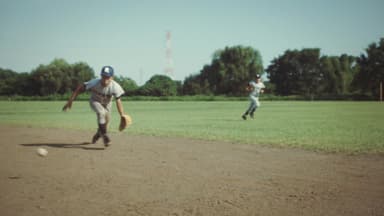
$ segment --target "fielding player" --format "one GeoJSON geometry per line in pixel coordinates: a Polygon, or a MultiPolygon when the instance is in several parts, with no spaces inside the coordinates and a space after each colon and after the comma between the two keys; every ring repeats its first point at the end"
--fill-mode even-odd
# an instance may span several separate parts
{"type": "Polygon", "coordinates": [[[254,113],[259,106],[260,108],[259,95],[264,92],[265,85],[261,82],[261,77],[258,73],[256,76],[256,82],[254,81],[250,81],[247,86],[246,88],[249,93],[250,91],[249,97],[250,103],[249,107],[246,111],[242,116],[242,117],[245,121],[247,118],[248,113],[252,119],[253,117],[254,119],[254,113]]]}
{"type": "Polygon", "coordinates": [[[110,145],[111,141],[107,133],[108,124],[111,118],[112,100],[115,96],[117,109],[121,117],[124,115],[124,111],[121,99],[124,93],[124,91],[118,83],[113,80],[114,71],[111,66],[103,66],[101,72],[101,78],[94,79],[79,85],[73,93],[63,108],[63,111],[66,111],[71,108],[73,102],[79,94],[87,90],[91,91],[90,104],[91,108],[95,111],[97,115],[98,129],[96,133],[92,139],[92,143],[96,143],[99,138],[103,139],[104,144],[106,147],[110,145]]]}

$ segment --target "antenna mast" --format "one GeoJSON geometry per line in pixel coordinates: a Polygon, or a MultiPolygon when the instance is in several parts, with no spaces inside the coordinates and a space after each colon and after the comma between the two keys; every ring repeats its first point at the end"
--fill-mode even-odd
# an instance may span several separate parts
{"type": "Polygon", "coordinates": [[[172,78],[173,76],[174,69],[173,66],[172,52],[171,43],[171,32],[169,31],[167,31],[166,36],[166,62],[165,71],[164,69],[165,74],[172,78]]]}

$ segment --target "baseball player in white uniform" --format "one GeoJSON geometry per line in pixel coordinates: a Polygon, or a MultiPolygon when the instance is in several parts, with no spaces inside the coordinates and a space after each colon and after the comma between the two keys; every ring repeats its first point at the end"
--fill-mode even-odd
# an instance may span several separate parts
{"type": "Polygon", "coordinates": [[[250,92],[249,96],[250,104],[248,108],[244,114],[243,113],[242,117],[245,121],[247,118],[248,113],[252,119],[253,117],[254,119],[254,113],[259,106],[260,108],[260,104],[259,99],[260,94],[264,92],[265,85],[261,82],[261,77],[258,73],[256,76],[256,82],[254,81],[250,81],[247,86],[246,89],[250,92]]]}
{"type": "Polygon", "coordinates": [[[120,116],[124,116],[124,111],[122,103],[120,98],[124,95],[124,91],[118,83],[113,80],[114,71],[111,66],[104,66],[101,71],[101,78],[94,79],[79,85],[63,108],[64,112],[71,108],[72,103],[79,94],[87,90],[91,91],[90,104],[91,107],[95,112],[97,116],[98,129],[96,133],[92,139],[92,143],[96,143],[99,138],[102,138],[105,146],[107,147],[112,143],[107,133],[108,124],[111,118],[112,99],[116,97],[116,105],[120,116]]]}

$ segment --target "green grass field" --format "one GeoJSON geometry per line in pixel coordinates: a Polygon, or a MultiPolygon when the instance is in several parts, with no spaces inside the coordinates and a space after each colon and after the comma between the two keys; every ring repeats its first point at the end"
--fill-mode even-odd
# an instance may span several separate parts
{"type": "MultiPolygon", "coordinates": [[[[173,101],[143,102],[124,102],[125,111],[133,117],[133,125],[123,133],[175,137],[185,137],[209,140],[218,140],[252,144],[296,147],[313,150],[332,152],[365,153],[384,153],[384,103],[374,102],[274,102],[262,101],[262,107],[256,112],[255,119],[241,120],[241,115],[248,105],[248,101],[206,102],[177,102],[173,101]]],[[[0,124],[8,124],[38,127],[46,127],[65,128],[96,131],[96,117],[87,102],[75,101],[71,111],[65,113],[60,111],[65,102],[16,102],[0,101],[0,124]]],[[[117,132],[119,120],[115,104],[113,104],[113,117],[111,127],[112,132],[117,132]]]]}

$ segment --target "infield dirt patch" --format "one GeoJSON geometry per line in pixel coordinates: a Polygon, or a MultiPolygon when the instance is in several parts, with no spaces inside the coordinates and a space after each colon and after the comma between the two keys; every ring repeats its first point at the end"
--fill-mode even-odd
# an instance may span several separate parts
{"type": "Polygon", "coordinates": [[[102,143],[88,144],[93,133],[72,130],[28,128],[2,125],[0,129],[0,143],[1,147],[0,168],[0,216],[15,216],[74,215],[78,216],[111,215],[115,216],[140,215],[302,215],[324,215],[373,216],[384,215],[384,157],[380,155],[353,155],[318,153],[295,149],[283,149],[231,143],[175,138],[165,138],[129,135],[129,131],[110,134],[113,142],[111,147],[104,149],[102,143]],[[46,148],[49,152],[48,157],[40,157],[35,153],[38,147],[46,148]]]}

